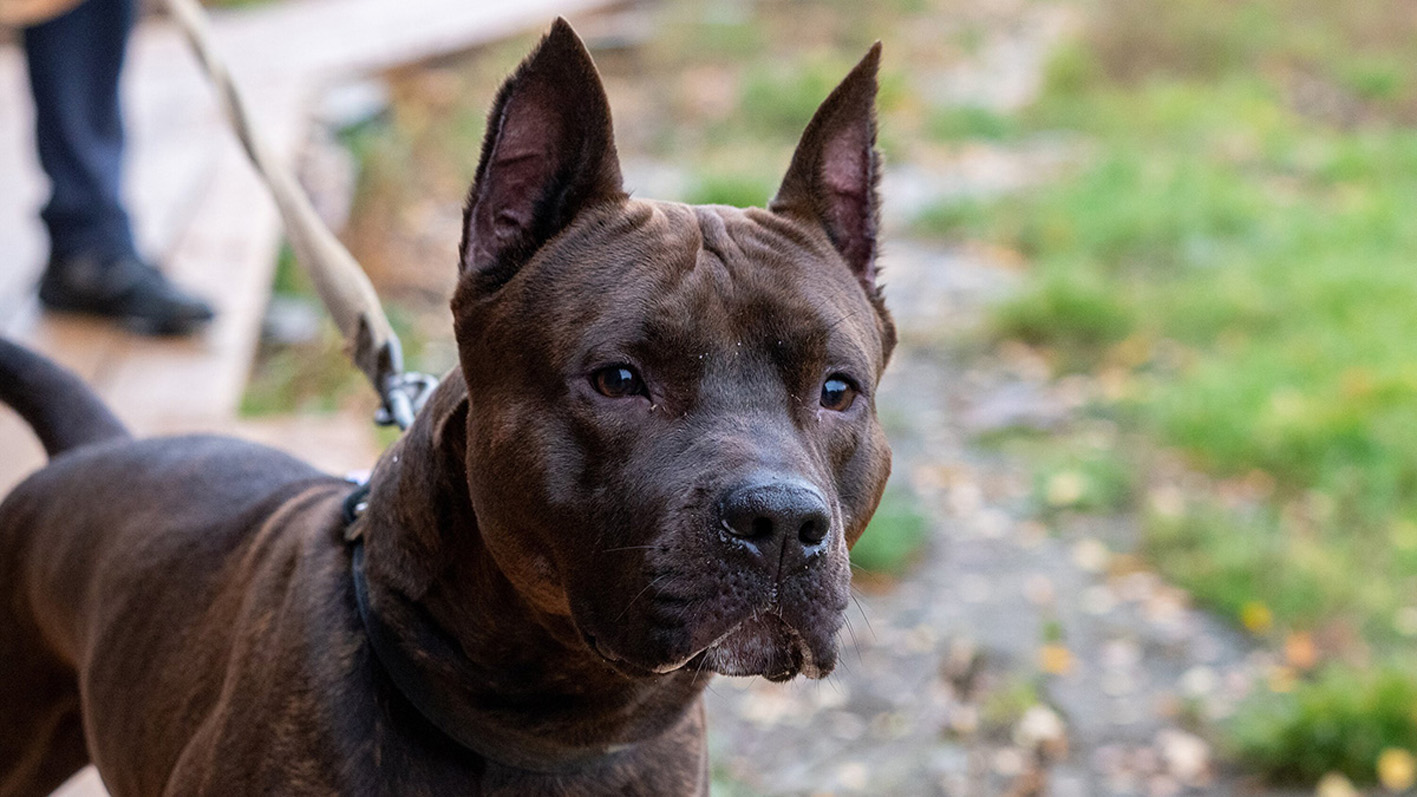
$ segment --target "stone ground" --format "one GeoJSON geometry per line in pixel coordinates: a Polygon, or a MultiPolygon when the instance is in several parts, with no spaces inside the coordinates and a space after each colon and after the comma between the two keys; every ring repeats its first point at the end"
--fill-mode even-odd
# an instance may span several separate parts
{"type": "Polygon", "coordinates": [[[941,341],[943,315],[963,334],[984,304],[1010,288],[1014,274],[972,254],[896,242],[884,262],[888,293],[904,339],[882,387],[879,409],[892,423],[896,471],[923,499],[935,532],[922,557],[903,580],[880,591],[860,590],[838,671],[825,681],[776,685],[757,679],[715,679],[709,701],[718,771],[748,791],[774,794],[1105,795],[1229,794],[1244,791],[1216,767],[1208,744],[1187,730],[1191,712],[1220,718],[1264,664],[1235,632],[1188,606],[1184,596],[1124,554],[1134,536],[1124,523],[1081,522],[1059,531],[1030,519],[1031,474],[1027,466],[974,444],[970,419],[1018,412],[1017,395],[1028,395],[1049,406],[1068,405],[1066,396],[1048,395],[1035,363],[969,355],[941,341]]]}

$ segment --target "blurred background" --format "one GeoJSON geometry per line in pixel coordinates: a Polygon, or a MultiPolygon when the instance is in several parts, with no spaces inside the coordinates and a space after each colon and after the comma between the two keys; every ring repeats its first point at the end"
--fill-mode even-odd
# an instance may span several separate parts
{"type": "MultiPolygon", "coordinates": [[[[253,102],[375,283],[417,368],[441,372],[454,362],[449,310],[462,202],[477,162],[485,112],[498,85],[556,13],[566,13],[590,45],[607,82],[627,184],[638,196],[758,206],[771,196],[809,114],[875,39],[886,45],[880,101],[886,235],[881,269],[903,336],[878,406],[896,451],[895,477],[854,558],[857,589],[839,671],[827,681],[784,685],[719,677],[708,694],[716,794],[1098,795],[1411,793],[1417,773],[1417,79],[1417,3],[1412,0],[819,0],[663,0],[623,4],[533,2],[490,23],[465,3],[379,0],[396,22],[353,14],[369,0],[269,0],[219,12],[218,31],[253,102]],[[354,54],[300,37],[331,28],[354,54]],[[431,33],[398,17],[448,12],[431,33]]],[[[83,370],[142,429],[222,428],[283,445],[335,469],[367,468],[387,438],[367,423],[374,402],[280,238],[273,214],[224,140],[189,59],[164,21],[140,30],[129,78],[137,154],[131,175],[143,239],[223,304],[217,326],[199,340],[155,343],[37,313],[23,277],[39,260],[30,219],[41,195],[22,138],[27,110],[0,126],[0,242],[0,326],[83,370]]],[[[8,417],[0,428],[8,481],[38,460],[8,417]]],[[[21,107],[15,48],[0,49],[0,107],[21,107]]]]}

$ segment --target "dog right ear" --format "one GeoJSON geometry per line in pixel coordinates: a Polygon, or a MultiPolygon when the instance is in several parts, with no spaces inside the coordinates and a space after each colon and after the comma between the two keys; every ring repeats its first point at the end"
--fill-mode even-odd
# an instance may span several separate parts
{"type": "Polygon", "coordinates": [[[462,278],[473,276],[490,288],[508,281],[539,247],[563,229],[581,210],[594,204],[625,198],[614,141],[608,99],[590,54],[566,20],[558,18],[549,32],[500,89],[489,117],[479,165],[464,211],[464,227],[459,253],[462,278]]]}
{"type": "Polygon", "coordinates": [[[830,240],[870,296],[879,297],[875,260],[879,209],[877,186],[880,173],[876,139],[875,103],[882,46],[878,41],[820,106],[804,132],[776,198],[768,205],[773,211],[815,221],[823,226],[830,240]]]}

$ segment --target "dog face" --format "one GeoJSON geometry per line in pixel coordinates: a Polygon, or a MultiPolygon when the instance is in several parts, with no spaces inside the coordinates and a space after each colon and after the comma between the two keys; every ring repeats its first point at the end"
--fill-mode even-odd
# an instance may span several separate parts
{"type": "Polygon", "coordinates": [[[804,135],[779,192],[768,210],[639,201],[627,197],[621,185],[605,94],[589,56],[568,25],[560,21],[499,92],[466,214],[459,286],[452,306],[463,374],[468,386],[467,471],[479,528],[494,558],[525,596],[542,610],[569,616],[588,645],[624,674],[642,676],[687,667],[737,675],[822,677],[832,669],[849,586],[848,552],[874,511],[889,471],[890,452],[873,410],[876,387],[894,343],[894,330],[875,285],[876,171],[874,105],[879,48],[873,49],[822,105],[804,135]]]}

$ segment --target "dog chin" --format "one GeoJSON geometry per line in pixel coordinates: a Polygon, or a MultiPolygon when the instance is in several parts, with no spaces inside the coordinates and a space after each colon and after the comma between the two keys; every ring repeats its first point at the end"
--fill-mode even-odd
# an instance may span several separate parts
{"type": "Polygon", "coordinates": [[[833,670],[836,654],[834,641],[829,639],[817,650],[794,628],[774,614],[756,616],[745,621],[705,650],[707,669],[723,675],[736,676],[760,675],[771,681],[779,682],[786,681],[800,674],[813,679],[823,678],[833,670]]]}
{"type": "Polygon", "coordinates": [[[775,615],[765,614],[745,620],[707,647],[678,660],[653,663],[634,661],[611,650],[591,636],[586,637],[589,646],[611,668],[630,678],[667,674],[681,670],[706,671],[729,676],[761,676],[773,682],[787,681],[799,674],[812,679],[825,678],[834,668],[836,653],[834,640],[828,639],[816,650],[799,632],[775,615]]]}

